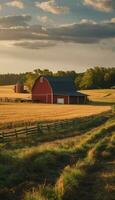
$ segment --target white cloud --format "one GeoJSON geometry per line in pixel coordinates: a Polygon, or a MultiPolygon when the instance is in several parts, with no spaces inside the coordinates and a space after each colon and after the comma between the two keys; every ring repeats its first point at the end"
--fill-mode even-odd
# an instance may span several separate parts
{"type": "Polygon", "coordinates": [[[18,0],[14,0],[10,2],[7,2],[6,5],[8,6],[15,7],[21,9],[25,8],[24,7],[24,3],[22,1],[18,0]]]}
{"type": "Polygon", "coordinates": [[[54,21],[53,20],[48,18],[48,16],[38,16],[37,18],[39,22],[45,25],[50,26],[54,26],[54,21]]]}
{"type": "Polygon", "coordinates": [[[43,17],[38,16],[37,18],[40,22],[45,23],[47,23],[49,20],[47,16],[41,16],[43,17]]]}
{"type": "Polygon", "coordinates": [[[56,5],[56,4],[55,0],[49,0],[49,1],[38,3],[40,2],[35,2],[36,7],[37,7],[43,10],[44,11],[51,12],[49,13],[56,14],[65,13],[69,11],[69,8],[64,6],[60,6],[56,5]]]}
{"type": "Polygon", "coordinates": [[[115,23],[115,18],[112,18],[110,22],[115,23]]]}
{"type": "Polygon", "coordinates": [[[82,24],[96,24],[96,21],[89,19],[83,19],[79,22],[82,24]]]}
{"type": "Polygon", "coordinates": [[[111,11],[115,10],[115,0],[84,0],[84,4],[87,5],[88,5],[94,8],[95,9],[106,12],[113,12],[111,11]]]}

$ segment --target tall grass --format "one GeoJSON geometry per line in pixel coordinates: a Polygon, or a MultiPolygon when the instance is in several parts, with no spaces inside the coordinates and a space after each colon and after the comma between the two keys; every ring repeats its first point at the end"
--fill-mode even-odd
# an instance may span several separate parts
{"type": "Polygon", "coordinates": [[[71,166],[66,167],[60,177],[57,181],[56,186],[56,192],[58,192],[63,200],[68,200],[70,199],[75,200],[80,198],[79,194],[79,190],[81,189],[83,181],[87,178],[88,178],[88,172],[89,174],[91,170],[95,170],[97,166],[98,161],[98,157],[99,157],[101,151],[103,151],[106,147],[110,138],[108,140],[108,137],[105,137],[105,138],[96,143],[93,148],[91,148],[87,155],[84,159],[77,162],[77,164],[71,167],[71,166]]]}
{"type": "Polygon", "coordinates": [[[56,193],[53,187],[49,186],[41,185],[38,189],[34,189],[34,187],[31,192],[27,192],[24,197],[24,200],[61,200],[60,195],[59,197],[58,193],[56,193]]]}
{"type": "Polygon", "coordinates": [[[78,195],[77,191],[79,191],[83,182],[87,177],[90,170],[95,170],[97,161],[101,151],[107,150],[111,152],[114,145],[114,136],[111,137],[111,146],[107,145],[109,140],[105,139],[110,137],[112,132],[115,130],[115,125],[113,121],[100,126],[99,128],[89,132],[84,136],[83,141],[82,140],[78,146],[77,140],[75,143],[74,141],[74,146],[69,146],[69,142],[67,147],[66,145],[58,148],[46,150],[44,149],[40,151],[36,149],[36,151],[31,149],[31,151],[22,156],[14,155],[9,151],[2,149],[0,153],[0,190],[6,188],[10,189],[20,187],[20,191],[23,192],[23,187],[26,188],[26,184],[32,182],[36,189],[32,191],[31,186],[29,192],[25,193],[24,200],[69,200],[71,199],[74,200],[74,196],[78,195]],[[42,187],[38,187],[39,184],[42,187]]]}

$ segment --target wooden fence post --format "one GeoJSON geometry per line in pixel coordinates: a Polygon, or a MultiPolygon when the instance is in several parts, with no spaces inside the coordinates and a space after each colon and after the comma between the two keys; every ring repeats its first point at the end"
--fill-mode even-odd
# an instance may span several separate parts
{"type": "Polygon", "coordinates": [[[48,133],[50,133],[50,126],[51,125],[47,124],[48,133]]]}
{"type": "Polygon", "coordinates": [[[16,140],[17,142],[18,138],[17,130],[15,129],[16,140]]]}
{"type": "Polygon", "coordinates": [[[37,127],[38,133],[42,133],[42,131],[39,124],[37,124],[37,127]]]}
{"type": "Polygon", "coordinates": [[[4,132],[2,132],[2,140],[4,144],[4,132]]]}

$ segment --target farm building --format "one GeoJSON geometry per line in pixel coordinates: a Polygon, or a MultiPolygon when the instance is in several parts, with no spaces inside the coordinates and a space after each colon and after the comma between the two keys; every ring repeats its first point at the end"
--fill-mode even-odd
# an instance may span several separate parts
{"type": "Polygon", "coordinates": [[[37,102],[54,104],[58,103],[59,104],[81,104],[85,103],[87,99],[87,95],[81,93],[76,91],[75,85],[73,79],[70,77],[58,77],[44,76],[40,76],[35,82],[32,89],[32,100],[37,102]]]}
{"type": "Polygon", "coordinates": [[[17,93],[24,93],[24,85],[22,81],[18,81],[14,87],[14,92],[17,93]]]}

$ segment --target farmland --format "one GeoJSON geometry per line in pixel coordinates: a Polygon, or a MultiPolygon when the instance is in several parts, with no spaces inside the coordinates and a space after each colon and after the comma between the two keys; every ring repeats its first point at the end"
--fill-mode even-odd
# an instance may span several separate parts
{"type": "Polygon", "coordinates": [[[55,105],[41,104],[23,103],[3,103],[1,104],[0,105],[0,124],[11,122],[28,121],[47,121],[58,120],[75,118],[79,117],[83,117],[97,114],[107,111],[111,109],[110,106],[103,106],[77,105],[55,105]]]}
{"type": "MultiPolygon", "coordinates": [[[[95,127],[91,118],[90,122],[93,128],[89,129],[84,123],[76,130],[76,134],[73,136],[71,131],[71,135],[67,138],[61,138],[61,135],[59,135],[58,139],[54,137],[53,141],[46,141],[30,146],[26,145],[21,146],[17,144],[1,144],[0,149],[0,199],[9,200],[15,199],[16,200],[80,200],[91,200],[89,199],[98,200],[114,200],[115,186],[114,178],[115,176],[115,161],[114,157],[115,151],[115,118],[112,114],[108,115],[106,121],[102,121],[101,124],[95,127]],[[81,131],[84,125],[84,132],[81,131]]],[[[98,118],[95,119],[98,121],[98,118]]]]}
{"type": "MultiPolygon", "coordinates": [[[[24,122],[32,122],[36,124],[36,122],[43,122],[43,126],[48,123],[52,126],[47,126],[47,130],[40,132],[37,128],[34,135],[29,134],[29,127],[24,128],[26,131],[26,138],[23,133],[20,139],[16,130],[18,128],[20,129],[24,127],[10,129],[12,133],[13,129],[16,136],[10,140],[5,140],[5,134],[1,130],[1,136],[4,136],[3,141],[1,138],[0,149],[0,199],[9,200],[80,200],[113,200],[115,192],[115,183],[114,179],[115,175],[115,118],[114,113],[111,113],[111,106],[97,105],[59,105],[27,103],[19,103],[0,102],[0,127],[5,127],[7,124],[12,123],[16,124],[24,122]],[[55,120],[55,123],[49,123],[55,120]]],[[[0,97],[17,98],[31,98],[29,94],[15,94],[12,89],[12,86],[0,87],[0,97]]],[[[102,90],[99,95],[98,91],[86,91],[90,99],[96,101],[100,101],[105,99],[105,91],[102,90]]],[[[106,95],[112,99],[109,99],[109,103],[115,101],[113,89],[112,92],[112,96],[106,95]]],[[[8,138],[7,128],[6,133],[8,138]]]]}
{"type": "Polygon", "coordinates": [[[13,98],[11,99],[16,98],[25,98],[30,99],[31,97],[31,95],[29,94],[22,94],[14,93],[14,86],[12,85],[10,86],[0,86],[0,98],[13,98]]]}
{"type": "MultiPolygon", "coordinates": [[[[83,117],[87,116],[94,115],[110,110],[110,106],[105,106],[85,105],[54,105],[42,104],[22,103],[2,103],[1,101],[0,106],[0,124],[12,122],[12,123],[26,121],[49,121],[56,120],[69,119],[83,117]]],[[[26,98],[30,99],[32,95],[28,94],[15,94],[13,90],[13,86],[1,86],[0,89],[0,97],[17,98],[26,98]]],[[[91,93],[94,97],[96,94],[92,94],[96,92],[91,91],[90,94],[91,96],[91,93]]],[[[112,93],[113,97],[113,100],[115,100],[114,97],[114,93],[112,93]]],[[[103,94],[101,91],[101,95],[103,96],[103,94]]],[[[88,94],[90,93],[88,92],[87,92],[88,94]]],[[[92,95],[91,98],[92,100],[92,95]]]]}
{"type": "Polygon", "coordinates": [[[92,90],[86,90],[80,91],[88,95],[89,99],[94,102],[96,103],[96,102],[100,103],[98,102],[103,103],[115,103],[115,89],[96,89],[92,90]]]}

